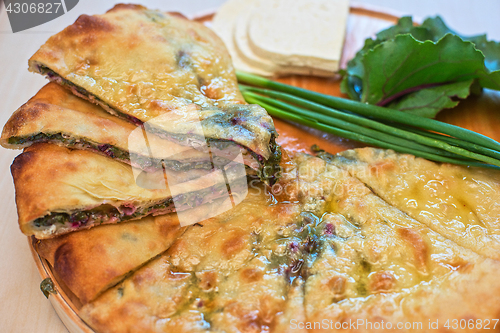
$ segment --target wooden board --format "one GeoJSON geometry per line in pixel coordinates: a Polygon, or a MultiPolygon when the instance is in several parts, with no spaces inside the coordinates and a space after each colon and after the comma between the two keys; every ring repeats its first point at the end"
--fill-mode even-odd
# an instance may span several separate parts
{"type": "MultiPolygon", "coordinates": [[[[481,96],[469,98],[454,109],[442,111],[436,119],[470,129],[500,141],[500,132],[496,129],[500,128],[500,92],[486,91],[481,96]]],[[[377,32],[395,23],[398,18],[398,14],[385,11],[370,7],[356,5],[351,7],[341,64],[345,65],[363,45],[365,38],[373,36],[377,32]]],[[[276,128],[279,134],[278,143],[292,153],[297,152],[311,153],[310,147],[315,144],[329,152],[336,153],[347,149],[359,147],[366,145],[308,128],[285,122],[279,119],[274,119],[276,128]]],[[[77,313],[81,305],[76,297],[58,279],[49,263],[38,255],[34,249],[35,238],[28,238],[30,249],[42,279],[52,278],[57,293],[49,295],[52,306],[70,333],[92,333],[95,332],[79,318],[77,313]]],[[[293,75],[276,79],[282,82],[331,95],[346,97],[340,91],[340,82],[338,77],[326,78],[293,75]]],[[[196,19],[209,25],[213,14],[196,19]]]]}

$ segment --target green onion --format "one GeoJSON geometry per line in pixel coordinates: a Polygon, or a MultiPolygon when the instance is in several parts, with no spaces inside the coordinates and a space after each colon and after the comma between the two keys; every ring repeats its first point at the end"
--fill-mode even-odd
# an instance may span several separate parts
{"type": "Polygon", "coordinates": [[[270,114],[279,118],[302,124],[312,128],[318,129],[323,131],[329,133],[357,141],[388,149],[391,149],[403,153],[408,153],[431,160],[442,162],[481,167],[498,168],[498,167],[470,160],[463,160],[450,158],[439,155],[424,152],[393,143],[389,143],[357,133],[343,130],[335,127],[326,125],[300,117],[282,110],[260,101],[248,95],[247,103],[258,104],[265,108],[270,114]]]}
{"type": "MultiPolygon", "coordinates": [[[[336,110],[324,107],[318,104],[309,102],[310,109],[316,111],[323,113],[321,114],[316,113],[267,97],[261,97],[261,100],[270,104],[297,114],[303,116],[308,116],[325,124],[336,126],[341,126],[335,116],[347,120],[382,130],[383,131],[373,131],[368,128],[344,122],[346,129],[370,136],[375,138],[379,137],[382,141],[397,142],[402,139],[406,139],[406,147],[411,147],[425,151],[426,146],[415,147],[415,142],[419,143],[432,147],[439,148],[443,150],[440,154],[446,156],[446,152],[454,153],[453,157],[462,156],[495,165],[500,166],[500,160],[490,157],[472,152],[462,148],[454,146],[440,140],[393,127],[376,121],[350,114],[340,112],[336,110]]],[[[243,88],[243,94],[247,96],[252,92],[247,92],[243,88]]],[[[266,93],[270,96],[277,97],[277,94],[266,93]]],[[[431,152],[436,153],[436,151],[431,152]]]]}
{"type": "Polygon", "coordinates": [[[469,142],[457,139],[452,137],[440,135],[440,134],[432,132],[428,132],[407,126],[402,127],[405,128],[409,131],[419,134],[438,139],[453,145],[467,149],[475,152],[484,154],[495,158],[500,159],[500,152],[469,142]]]}
{"type": "Polygon", "coordinates": [[[261,105],[272,115],[280,118],[298,123],[346,138],[404,153],[408,153],[436,161],[466,165],[496,168],[500,167],[500,143],[483,135],[456,126],[390,109],[318,93],[273,81],[268,79],[247,73],[237,72],[238,79],[243,82],[274,89],[272,90],[240,85],[240,89],[247,102],[261,105]],[[386,120],[383,123],[377,119],[386,120]]]}
{"type": "Polygon", "coordinates": [[[364,118],[355,115],[343,114],[338,115],[334,113],[334,116],[329,117],[301,108],[267,97],[259,95],[243,90],[242,93],[246,100],[251,99],[259,102],[257,104],[265,103],[268,105],[274,106],[284,111],[288,111],[300,116],[319,121],[321,123],[339,128],[368,136],[389,143],[397,142],[400,146],[404,144],[404,146],[424,151],[453,157],[460,158],[460,155],[449,153],[443,150],[434,148],[419,144],[415,142],[391,134],[391,131],[387,129],[389,126],[364,118]],[[379,131],[357,125],[359,124],[363,125],[363,121],[372,122],[384,126],[386,131],[379,131]]]}
{"type": "Polygon", "coordinates": [[[237,78],[241,82],[271,89],[286,93],[337,109],[349,111],[373,118],[386,120],[398,123],[433,131],[451,136],[495,150],[500,150],[500,143],[492,139],[478,133],[456,126],[445,123],[435,120],[378,106],[347,99],[324,94],[293,86],[270,80],[266,78],[256,75],[237,71],[237,78]]]}

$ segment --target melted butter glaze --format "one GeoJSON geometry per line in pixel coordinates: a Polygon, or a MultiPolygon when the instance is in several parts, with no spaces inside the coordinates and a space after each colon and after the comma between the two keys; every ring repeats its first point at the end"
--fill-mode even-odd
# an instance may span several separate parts
{"type": "MultiPolygon", "coordinates": [[[[139,321],[146,324],[142,331],[153,332],[174,330],[205,331],[266,331],[283,332],[292,318],[303,318],[312,321],[328,320],[341,321],[347,318],[368,318],[372,320],[403,320],[408,313],[419,313],[412,304],[413,295],[420,293],[429,297],[437,293],[442,284],[471,270],[483,258],[447,239],[381,199],[349,172],[318,158],[297,154],[293,159],[285,158],[284,174],[279,183],[281,191],[272,191],[257,184],[251,185],[247,198],[234,209],[190,228],[164,255],[148,264],[122,283],[83,308],[81,314],[93,327],[102,328],[110,322],[119,323],[125,328],[139,321]],[[125,309],[134,315],[124,317],[125,309]]],[[[500,272],[500,263],[494,268],[500,272]]]]}
{"type": "Polygon", "coordinates": [[[34,58],[43,60],[46,54],[54,53],[60,49],[67,49],[61,62],[48,66],[62,76],[98,96],[104,96],[107,103],[111,106],[134,116],[142,121],[146,121],[160,115],[166,110],[177,108],[193,102],[202,106],[213,106],[217,103],[230,102],[242,103],[243,99],[238,90],[231,63],[231,59],[218,39],[211,31],[192,21],[159,12],[145,10],[141,11],[125,9],[98,16],[82,16],[71,26],[49,40],[34,58]],[[90,29],[100,24],[100,28],[90,29]],[[75,46],[75,41],[79,41],[79,46],[75,46]]]}
{"type": "Polygon", "coordinates": [[[362,149],[355,152],[342,153],[346,159],[335,159],[334,163],[340,167],[344,168],[367,185],[378,195],[389,203],[428,227],[463,246],[493,259],[500,259],[500,173],[496,170],[463,167],[447,164],[440,164],[411,156],[396,154],[390,151],[367,149],[362,149]]]}

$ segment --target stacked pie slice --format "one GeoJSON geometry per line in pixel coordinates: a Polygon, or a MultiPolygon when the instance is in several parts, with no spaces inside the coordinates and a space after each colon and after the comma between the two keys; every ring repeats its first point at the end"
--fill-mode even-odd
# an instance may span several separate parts
{"type": "Polygon", "coordinates": [[[436,321],[442,330],[467,331],[471,320],[494,329],[500,310],[500,172],[436,163],[390,151],[368,148],[346,151],[334,156],[321,151],[317,157],[299,154],[282,160],[272,119],[260,106],[245,104],[239,92],[230,58],[221,41],[207,28],[182,17],[133,5],[118,5],[104,15],[82,16],[73,24],[54,36],[30,59],[30,69],[48,76],[51,81],[15,113],[5,125],[0,142],[5,148],[24,149],[12,165],[20,228],[27,235],[35,237],[36,251],[51,264],[59,283],[66,287],[82,319],[97,332],[315,332],[430,331],[436,321]],[[454,324],[465,320],[468,326],[464,329],[454,324]]]}
{"type": "Polygon", "coordinates": [[[3,130],[1,144],[8,148],[28,148],[13,162],[12,171],[15,183],[20,226],[24,233],[39,238],[49,238],[83,228],[185,210],[245,191],[247,174],[254,174],[271,186],[276,181],[281,152],[275,141],[277,135],[271,118],[262,107],[245,103],[239,91],[230,58],[223,44],[211,30],[200,24],[175,15],[151,10],[136,5],[118,5],[104,15],[91,16],[83,15],[72,25],[50,38],[30,60],[30,70],[46,75],[53,82],[44,87],[29,101],[13,114],[3,130]]]}

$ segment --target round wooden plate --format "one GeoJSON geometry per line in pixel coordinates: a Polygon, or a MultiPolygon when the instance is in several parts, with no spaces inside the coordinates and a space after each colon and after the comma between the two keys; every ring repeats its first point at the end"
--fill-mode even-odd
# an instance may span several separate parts
{"type": "MultiPolygon", "coordinates": [[[[479,97],[469,98],[454,109],[442,111],[436,119],[473,130],[500,141],[500,112],[500,92],[486,91],[479,97]]],[[[345,67],[345,65],[363,45],[365,39],[372,36],[377,32],[395,23],[399,17],[398,13],[391,12],[376,8],[358,5],[351,3],[351,5],[341,63],[341,67],[345,67]]],[[[351,148],[360,147],[365,145],[318,131],[282,121],[274,118],[275,126],[279,134],[277,142],[289,151],[311,153],[310,147],[314,144],[331,153],[335,153],[351,148]]],[[[49,299],[52,305],[69,332],[74,333],[95,333],[78,315],[81,303],[58,278],[47,261],[38,255],[34,246],[35,238],[28,238],[32,254],[42,279],[50,278],[53,282],[56,293],[50,294],[49,299]]],[[[293,75],[277,79],[279,81],[319,92],[337,96],[343,96],[340,90],[339,77],[326,78],[293,75]]],[[[194,18],[199,21],[209,25],[214,13],[194,18]]]]}

